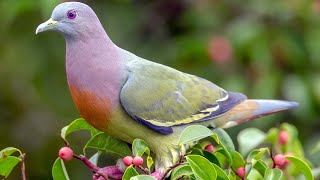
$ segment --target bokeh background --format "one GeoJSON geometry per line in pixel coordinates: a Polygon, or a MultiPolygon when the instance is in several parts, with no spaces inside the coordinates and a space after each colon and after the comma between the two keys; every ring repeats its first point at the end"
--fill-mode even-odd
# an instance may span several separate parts
{"type": "MultiPolygon", "coordinates": [[[[260,119],[228,130],[234,139],[238,131],[247,127],[256,127],[265,130],[285,121],[292,123],[299,129],[299,135],[308,156],[311,147],[319,141],[320,129],[320,4],[320,0],[134,0],[88,0],[84,2],[89,4],[96,12],[109,35],[117,45],[143,57],[210,80],[227,90],[243,92],[251,98],[267,98],[295,100],[301,104],[296,110],[260,119]]],[[[49,18],[53,8],[62,1],[56,0],[17,0],[13,1],[1,0],[0,5],[0,121],[0,149],[10,146],[18,147],[27,153],[27,176],[31,179],[51,179],[51,167],[57,155],[58,150],[63,144],[59,137],[60,129],[79,116],[74,106],[68,91],[64,68],[65,44],[63,37],[56,33],[43,33],[35,35],[37,25],[49,18]]],[[[72,179],[89,179],[91,175],[79,162],[72,165],[66,164],[72,179]]],[[[7,179],[19,179],[19,170],[17,167],[14,174],[7,179]]],[[[84,136],[76,136],[74,141],[80,143],[84,136]]],[[[320,160],[311,157],[312,161],[319,166],[320,160]]]]}

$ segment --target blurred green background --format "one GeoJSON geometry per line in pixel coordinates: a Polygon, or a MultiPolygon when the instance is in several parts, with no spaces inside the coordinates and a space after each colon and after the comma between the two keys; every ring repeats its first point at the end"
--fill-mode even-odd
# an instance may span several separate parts
{"type": "MultiPolygon", "coordinates": [[[[210,80],[227,90],[243,92],[251,98],[289,99],[300,102],[300,107],[296,110],[257,120],[228,130],[234,138],[238,131],[247,127],[256,127],[265,130],[286,120],[298,127],[301,139],[308,155],[309,149],[319,140],[320,134],[320,49],[320,0],[172,0],[104,0],[88,0],[87,2],[96,12],[110,37],[119,46],[140,56],[210,80]]],[[[57,155],[58,150],[63,144],[59,137],[60,129],[79,116],[74,106],[68,91],[65,74],[64,60],[65,56],[65,43],[63,37],[56,33],[46,33],[35,35],[37,25],[49,18],[52,10],[61,0],[42,0],[36,1],[18,0],[12,1],[0,0],[1,16],[0,39],[0,149],[10,146],[18,147],[27,153],[27,176],[31,179],[51,179],[51,167],[57,155]]],[[[72,179],[89,179],[92,175],[78,162],[69,162],[67,166],[72,179]]],[[[17,167],[10,179],[17,179],[20,175],[17,167]]],[[[320,160],[313,157],[313,162],[319,166],[320,160]]],[[[77,136],[75,142],[83,140],[82,136],[77,136]]]]}

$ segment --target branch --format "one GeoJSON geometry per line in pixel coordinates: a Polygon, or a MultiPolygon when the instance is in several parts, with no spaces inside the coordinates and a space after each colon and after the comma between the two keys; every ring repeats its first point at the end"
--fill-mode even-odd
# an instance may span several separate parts
{"type": "Polygon", "coordinates": [[[26,155],[24,152],[21,157],[21,168],[22,180],[26,180],[25,167],[25,159],[26,155]]]}

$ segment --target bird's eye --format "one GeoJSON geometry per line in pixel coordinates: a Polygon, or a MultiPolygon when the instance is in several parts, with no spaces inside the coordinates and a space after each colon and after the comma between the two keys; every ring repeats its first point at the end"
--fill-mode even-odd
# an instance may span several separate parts
{"type": "Polygon", "coordinates": [[[67,17],[70,19],[75,19],[76,17],[76,11],[74,10],[69,10],[67,13],[67,17]]]}

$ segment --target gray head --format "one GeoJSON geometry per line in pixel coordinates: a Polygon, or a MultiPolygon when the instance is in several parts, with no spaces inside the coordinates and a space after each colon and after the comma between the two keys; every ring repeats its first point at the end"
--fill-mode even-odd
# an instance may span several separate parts
{"type": "Polygon", "coordinates": [[[100,22],[94,11],[87,5],[79,2],[66,2],[58,5],[53,11],[50,19],[47,21],[39,25],[36,30],[36,34],[42,32],[49,30],[58,31],[63,33],[65,37],[76,37],[80,35],[94,34],[94,32],[104,31],[100,22]]]}

